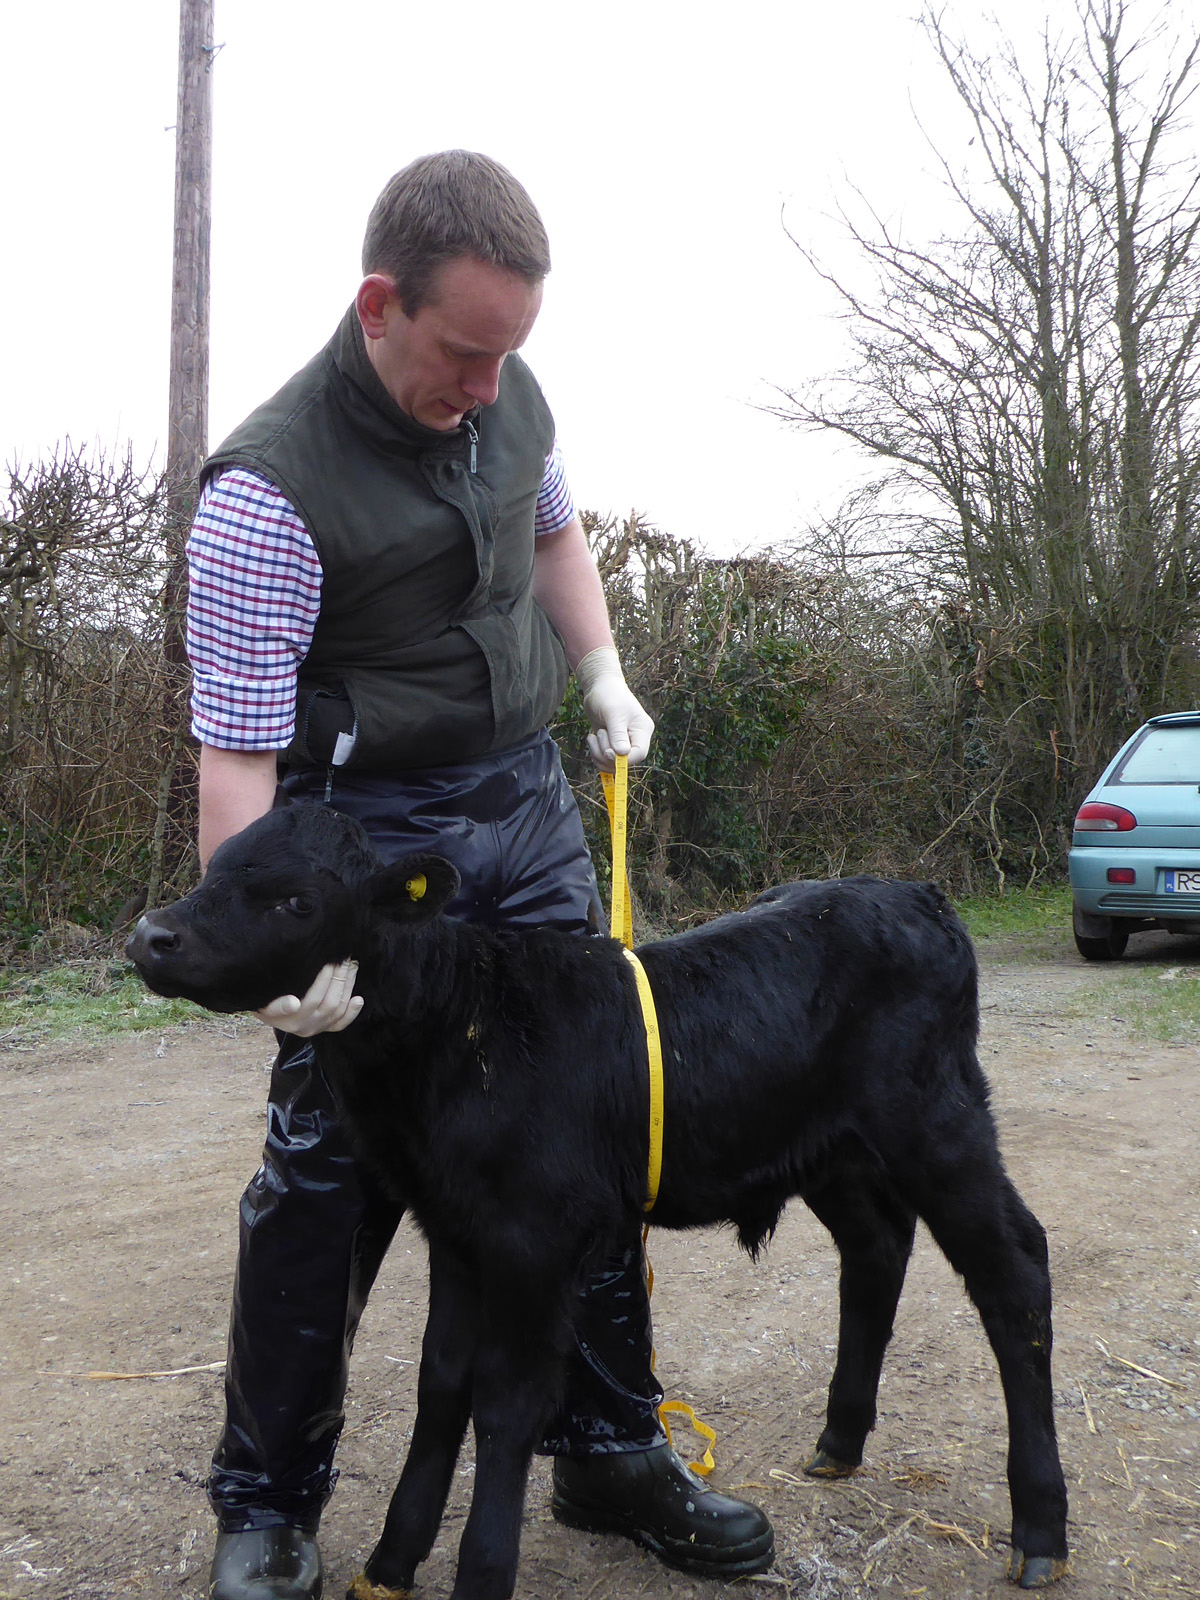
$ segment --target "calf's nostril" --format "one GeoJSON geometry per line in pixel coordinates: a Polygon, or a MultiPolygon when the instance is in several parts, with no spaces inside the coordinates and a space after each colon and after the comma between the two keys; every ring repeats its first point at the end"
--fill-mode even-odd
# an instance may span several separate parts
{"type": "Polygon", "coordinates": [[[181,941],[179,933],[144,916],[139,922],[126,946],[126,955],[135,962],[171,954],[180,948],[181,941]]]}

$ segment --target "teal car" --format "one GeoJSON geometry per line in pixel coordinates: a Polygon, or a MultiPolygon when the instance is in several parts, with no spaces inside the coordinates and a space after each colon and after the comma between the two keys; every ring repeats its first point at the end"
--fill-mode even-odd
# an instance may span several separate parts
{"type": "Polygon", "coordinates": [[[1154,716],[1126,742],[1076,813],[1069,864],[1075,942],[1081,955],[1089,960],[1114,960],[1123,954],[1130,934],[1158,928],[1176,934],[1200,934],[1200,711],[1154,716]]]}

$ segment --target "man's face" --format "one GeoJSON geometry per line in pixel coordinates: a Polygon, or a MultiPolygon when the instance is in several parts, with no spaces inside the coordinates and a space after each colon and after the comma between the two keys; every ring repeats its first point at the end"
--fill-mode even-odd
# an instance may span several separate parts
{"type": "Polygon", "coordinates": [[[532,285],[504,269],[470,258],[460,258],[441,267],[436,275],[430,300],[411,319],[404,313],[388,279],[372,275],[359,290],[358,304],[368,357],[385,388],[401,409],[417,422],[442,432],[456,428],[469,410],[494,403],[497,396],[500,370],[507,355],[524,345],[541,306],[542,284],[532,285]]]}

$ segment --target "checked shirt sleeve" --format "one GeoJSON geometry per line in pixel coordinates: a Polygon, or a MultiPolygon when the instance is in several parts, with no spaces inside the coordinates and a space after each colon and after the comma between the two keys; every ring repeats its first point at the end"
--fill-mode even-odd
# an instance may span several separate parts
{"type": "Polygon", "coordinates": [[[227,750],[260,751],[284,749],[294,734],[298,665],[309,649],[319,610],[322,576],[320,562],[305,527],[284,494],[268,480],[248,470],[233,467],[205,486],[188,543],[189,585],[186,644],[193,670],[192,731],[202,743],[227,750]]]}
{"type": "Polygon", "coordinates": [[[577,514],[566,478],[561,451],[556,439],[547,460],[546,471],[536,504],[535,521],[535,534],[540,535],[556,532],[567,525],[577,514]]]}

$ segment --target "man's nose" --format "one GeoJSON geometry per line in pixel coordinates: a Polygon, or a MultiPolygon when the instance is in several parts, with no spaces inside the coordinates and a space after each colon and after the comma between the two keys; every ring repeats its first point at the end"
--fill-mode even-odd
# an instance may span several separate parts
{"type": "Polygon", "coordinates": [[[497,361],[471,370],[462,385],[465,392],[480,406],[489,406],[498,398],[499,380],[502,361],[497,361]]]}

